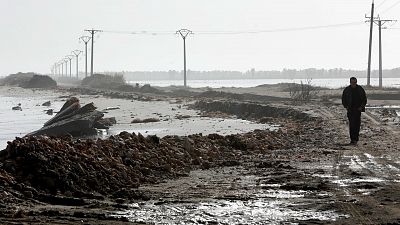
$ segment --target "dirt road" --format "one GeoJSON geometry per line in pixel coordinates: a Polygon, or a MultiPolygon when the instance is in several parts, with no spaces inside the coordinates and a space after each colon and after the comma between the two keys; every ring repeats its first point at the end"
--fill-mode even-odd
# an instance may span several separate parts
{"type": "Polygon", "coordinates": [[[126,216],[133,221],[172,224],[272,224],[292,223],[309,224],[400,224],[400,170],[398,128],[383,125],[368,113],[363,115],[361,139],[358,146],[350,146],[344,145],[348,142],[345,112],[338,106],[319,106],[305,107],[323,119],[320,127],[309,127],[299,134],[297,140],[292,140],[293,148],[272,151],[268,154],[248,156],[237,166],[195,171],[188,177],[139,188],[153,197],[151,201],[133,205],[131,209],[119,212],[116,214],[126,216]]]}

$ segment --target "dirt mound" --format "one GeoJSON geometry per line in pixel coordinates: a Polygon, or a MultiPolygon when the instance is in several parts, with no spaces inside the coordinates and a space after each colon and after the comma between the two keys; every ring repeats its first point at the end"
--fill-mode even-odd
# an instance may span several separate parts
{"type": "Polygon", "coordinates": [[[288,145],[284,134],[280,132],[259,131],[243,135],[236,135],[222,136],[215,134],[206,136],[198,135],[193,135],[186,137],[168,136],[161,139],[155,136],[144,137],[140,134],[124,132],[104,140],[74,140],[67,138],[52,138],[44,136],[19,138],[9,143],[6,149],[0,152],[0,181],[8,180],[2,183],[16,183],[23,184],[25,192],[29,190],[29,194],[34,196],[40,193],[50,193],[76,197],[89,196],[95,193],[108,196],[131,198],[132,192],[121,193],[121,190],[129,190],[137,188],[143,182],[157,182],[165,178],[172,178],[186,174],[191,170],[197,168],[206,168],[229,164],[237,164],[244,153],[257,152],[261,153],[273,149],[281,148],[288,145]]]}
{"type": "Polygon", "coordinates": [[[28,82],[25,86],[23,86],[21,87],[28,88],[53,88],[57,86],[57,83],[53,79],[48,76],[38,75],[34,75],[28,82]]]}
{"type": "Polygon", "coordinates": [[[0,83],[2,85],[17,86],[25,88],[53,88],[57,86],[57,82],[52,79],[51,77],[44,75],[40,75],[33,73],[18,73],[16,74],[12,74],[3,79],[0,83]]]}
{"type": "Polygon", "coordinates": [[[289,108],[281,108],[263,104],[249,103],[238,102],[228,101],[207,101],[203,100],[197,102],[193,105],[191,107],[202,110],[208,112],[219,112],[231,114],[243,119],[252,120],[258,120],[262,119],[266,117],[273,118],[285,118],[299,120],[305,120],[316,119],[306,113],[289,108]]]}
{"type": "Polygon", "coordinates": [[[87,77],[82,80],[81,85],[83,86],[87,86],[92,88],[109,89],[117,89],[122,86],[126,84],[125,80],[122,75],[118,75],[114,76],[101,74],[93,74],[93,76],[87,77]]]}
{"type": "Polygon", "coordinates": [[[18,86],[27,84],[32,77],[33,77],[34,73],[22,73],[20,72],[16,74],[12,74],[2,79],[0,82],[1,85],[18,86]]]}
{"type": "Polygon", "coordinates": [[[150,84],[146,84],[141,87],[140,88],[140,92],[147,93],[162,93],[162,91],[156,88],[150,86],[150,84]]]}
{"type": "Polygon", "coordinates": [[[207,91],[198,95],[197,97],[208,98],[220,98],[237,100],[241,101],[246,100],[261,102],[278,101],[285,101],[290,100],[289,98],[285,98],[270,96],[263,95],[247,94],[248,93],[242,94],[238,94],[225,92],[219,91],[207,91]]]}
{"type": "Polygon", "coordinates": [[[169,96],[180,97],[194,97],[199,95],[199,93],[195,92],[185,89],[177,89],[175,90],[174,90],[167,94],[171,95],[169,96]]]}

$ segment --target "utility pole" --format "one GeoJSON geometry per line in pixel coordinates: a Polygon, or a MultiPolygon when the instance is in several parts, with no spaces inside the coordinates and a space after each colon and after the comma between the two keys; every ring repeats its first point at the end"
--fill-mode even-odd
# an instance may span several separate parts
{"type": "Polygon", "coordinates": [[[65,74],[67,78],[68,72],[68,59],[66,58],[64,58],[65,66],[65,74]]]}
{"type": "Polygon", "coordinates": [[[78,73],[79,75],[78,68],[78,58],[80,54],[81,53],[83,52],[79,50],[75,50],[71,52],[76,56],[76,76],[78,80],[78,73]]]}
{"type": "Polygon", "coordinates": [[[397,20],[382,20],[378,15],[378,19],[374,20],[374,23],[378,25],[379,29],[379,88],[382,88],[382,39],[381,30],[386,28],[384,27],[382,28],[383,25],[388,22],[394,22],[397,20]]]}
{"type": "Polygon", "coordinates": [[[61,76],[63,77],[64,70],[63,66],[64,68],[63,64],[64,66],[64,60],[62,60],[60,61],[61,69],[61,76]]]}
{"type": "Polygon", "coordinates": [[[87,76],[87,44],[90,40],[92,38],[88,36],[81,36],[79,39],[83,41],[85,45],[85,79],[87,76]]]}
{"type": "Polygon", "coordinates": [[[193,34],[191,33],[193,32],[187,29],[181,29],[176,32],[177,35],[179,33],[183,39],[184,49],[184,85],[185,89],[187,87],[186,74],[186,38],[189,34],[193,34]]]}
{"type": "Polygon", "coordinates": [[[66,59],[69,60],[70,68],[70,77],[72,77],[72,60],[73,56],[72,55],[68,55],[67,54],[66,59]]]}
{"type": "Polygon", "coordinates": [[[94,44],[94,34],[98,32],[103,32],[100,30],[96,30],[93,29],[89,30],[84,30],[87,31],[91,34],[91,76],[93,76],[93,60],[94,44]]]}
{"type": "Polygon", "coordinates": [[[63,76],[63,62],[61,61],[58,62],[59,66],[59,72],[60,76],[63,76]]]}
{"type": "Polygon", "coordinates": [[[365,16],[366,18],[370,18],[370,28],[369,45],[368,62],[367,79],[367,86],[370,86],[370,82],[371,68],[371,62],[372,44],[372,35],[373,31],[374,15],[374,0],[372,2],[371,12],[371,16],[369,17],[365,16]]]}

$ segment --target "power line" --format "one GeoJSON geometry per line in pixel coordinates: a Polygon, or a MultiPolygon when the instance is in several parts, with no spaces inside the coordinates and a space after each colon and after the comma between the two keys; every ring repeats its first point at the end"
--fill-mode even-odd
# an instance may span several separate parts
{"type": "Polygon", "coordinates": [[[380,8],[387,0],[383,0],[381,3],[376,6],[376,9],[380,8]]]}
{"type": "MultiPolygon", "coordinates": [[[[354,26],[363,24],[363,22],[358,21],[356,22],[352,22],[336,24],[323,25],[313,26],[298,27],[286,28],[275,29],[257,30],[248,30],[226,31],[198,31],[192,34],[201,35],[227,35],[250,34],[269,33],[282,32],[286,32],[297,31],[310,30],[323,29],[343,27],[350,26],[354,26]]],[[[141,35],[175,35],[177,31],[122,31],[108,30],[104,30],[101,32],[110,33],[122,34],[141,35]]]]}
{"type": "Polygon", "coordinates": [[[385,10],[381,12],[382,14],[386,12],[387,12],[392,9],[400,3],[400,1],[397,1],[397,2],[385,10]]]}
{"type": "Polygon", "coordinates": [[[321,29],[334,28],[347,26],[351,26],[360,25],[364,23],[362,22],[349,22],[351,23],[332,24],[328,25],[310,26],[305,27],[289,28],[271,29],[267,30],[263,30],[243,31],[200,31],[195,33],[195,34],[202,35],[228,35],[249,34],[269,33],[286,32],[297,31],[312,30],[321,29]]]}
{"type": "Polygon", "coordinates": [[[106,33],[123,34],[140,35],[150,35],[154,36],[159,35],[174,35],[175,33],[175,31],[126,31],[108,30],[104,30],[102,31],[106,33]]]}

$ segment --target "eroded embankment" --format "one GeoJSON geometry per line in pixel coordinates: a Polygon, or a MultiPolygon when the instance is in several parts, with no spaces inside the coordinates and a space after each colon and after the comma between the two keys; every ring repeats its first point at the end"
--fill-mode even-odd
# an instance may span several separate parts
{"type": "Polygon", "coordinates": [[[9,143],[6,149],[0,152],[0,204],[4,205],[8,202],[16,202],[16,199],[24,200],[33,198],[44,202],[63,201],[59,199],[49,198],[48,193],[70,197],[101,198],[108,196],[113,198],[136,199],[144,199],[148,198],[137,191],[137,187],[143,183],[156,183],[162,180],[186,175],[190,170],[209,167],[240,165],[243,155],[261,154],[276,149],[290,148],[300,133],[313,127],[317,129],[319,125],[313,122],[306,126],[295,121],[298,119],[303,120],[309,116],[300,112],[265,106],[261,107],[255,104],[221,103],[210,104],[216,109],[225,108],[229,112],[244,118],[256,118],[267,115],[279,117],[287,123],[288,118],[294,119],[286,125],[284,131],[280,130],[276,131],[259,130],[249,133],[224,136],[213,134],[205,136],[199,134],[186,137],[168,136],[161,138],[154,136],[145,137],[140,134],[124,132],[106,139],[90,140],[74,140],[70,138],[32,137],[19,138],[9,143]]]}
{"type": "Polygon", "coordinates": [[[264,104],[250,103],[245,103],[234,101],[212,101],[202,100],[197,102],[191,107],[198,109],[206,111],[217,111],[230,114],[235,115],[239,118],[249,120],[260,120],[261,122],[266,120],[269,118],[282,118],[303,121],[309,120],[312,118],[309,114],[290,108],[277,107],[269,105],[264,104]]]}

